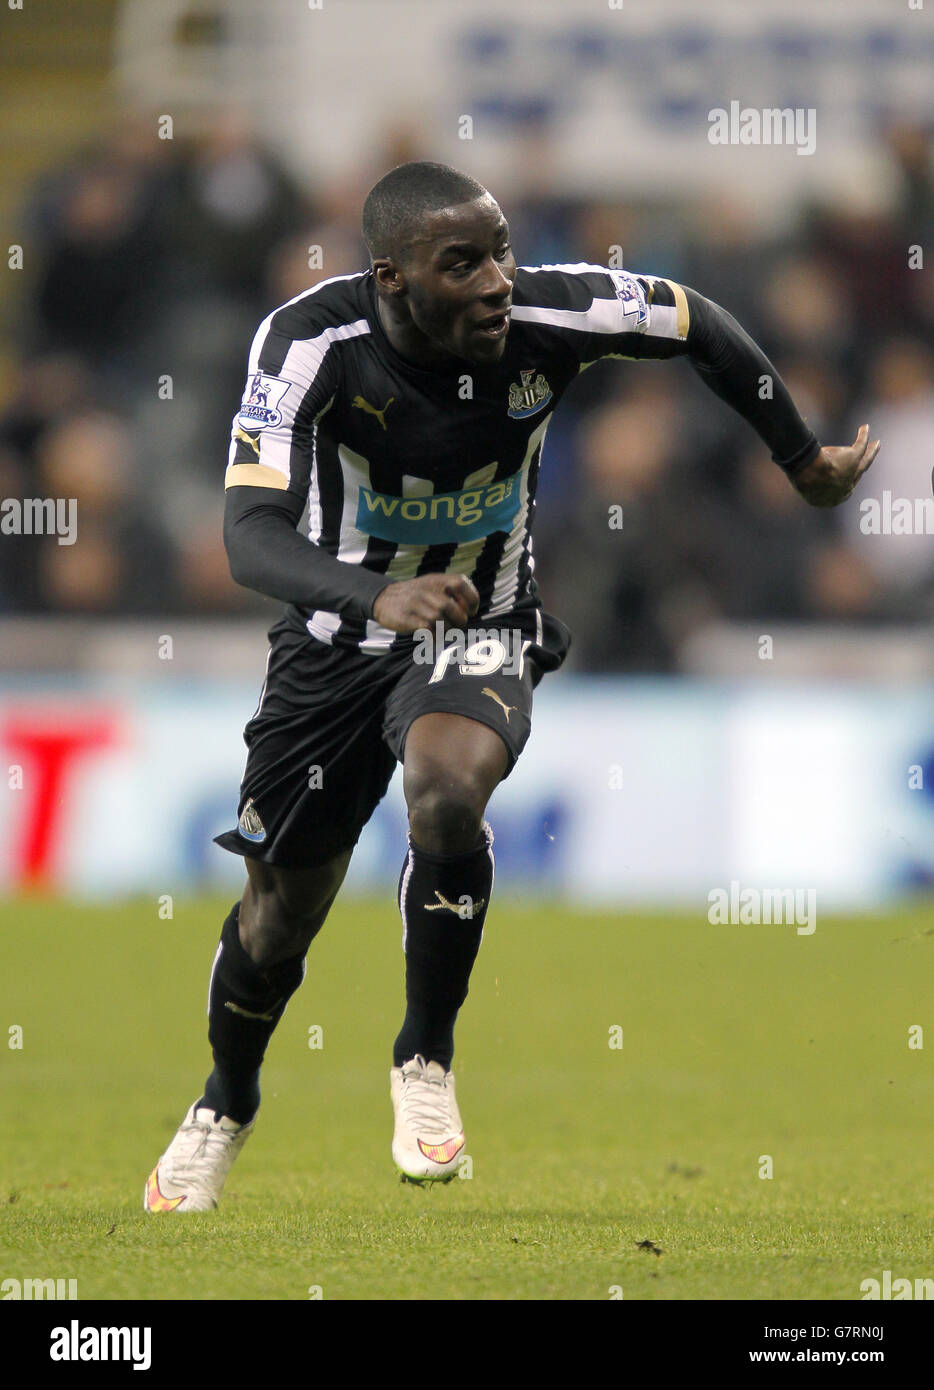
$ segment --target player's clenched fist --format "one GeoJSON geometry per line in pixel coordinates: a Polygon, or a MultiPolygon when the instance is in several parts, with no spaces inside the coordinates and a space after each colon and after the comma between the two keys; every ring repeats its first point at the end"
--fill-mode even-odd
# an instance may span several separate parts
{"type": "Polygon", "coordinates": [[[373,607],[373,618],[384,627],[398,633],[410,633],[425,627],[432,627],[436,621],[442,620],[456,627],[464,625],[470,617],[476,614],[479,604],[479,595],[473,583],[465,575],[451,574],[429,574],[414,579],[391,582],[378,596],[373,607]]]}

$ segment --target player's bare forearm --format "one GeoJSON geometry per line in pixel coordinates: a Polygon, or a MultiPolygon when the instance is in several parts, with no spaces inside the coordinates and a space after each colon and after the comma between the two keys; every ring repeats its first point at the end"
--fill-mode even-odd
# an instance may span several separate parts
{"type": "Polygon", "coordinates": [[[869,424],[863,423],[852,446],[823,446],[816,458],[792,476],[793,486],[811,506],[826,508],[837,506],[849,497],[874,460],[881,446],[879,439],[869,441],[869,424]]]}

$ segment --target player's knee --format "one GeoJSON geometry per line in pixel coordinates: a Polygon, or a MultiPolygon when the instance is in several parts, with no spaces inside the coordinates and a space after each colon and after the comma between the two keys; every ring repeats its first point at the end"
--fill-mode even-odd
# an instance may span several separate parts
{"type": "Polygon", "coordinates": [[[410,779],[406,792],[411,833],[415,844],[433,853],[454,854],[472,849],[479,837],[488,794],[484,780],[465,771],[457,771],[410,779]]]}

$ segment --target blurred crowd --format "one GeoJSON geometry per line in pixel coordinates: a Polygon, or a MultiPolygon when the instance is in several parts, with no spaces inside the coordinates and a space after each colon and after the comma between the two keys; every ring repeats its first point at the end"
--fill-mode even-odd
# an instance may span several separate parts
{"type": "MultiPolygon", "coordinates": [[[[270,309],[327,276],[357,271],[368,264],[358,225],[363,195],[380,174],[403,159],[433,157],[413,136],[389,138],[373,164],[335,189],[301,188],[235,112],[224,112],[190,140],[155,138],[155,121],[132,118],[42,178],[23,211],[21,239],[29,255],[0,418],[0,497],[78,497],[80,543],[70,546],[5,535],[0,550],[0,614],[230,615],[274,608],[230,580],[220,532],[229,423],[241,396],[251,335],[270,309]]],[[[811,509],[798,497],[750,428],[708,391],[686,363],[611,363],[593,365],[575,382],[549,428],[538,494],[535,536],[536,575],[546,604],[574,631],[573,667],[599,671],[676,671],[682,642],[699,626],[719,619],[757,622],[911,623],[934,618],[934,544],[926,533],[869,535],[857,499],[830,513],[811,509]],[[610,509],[622,506],[623,527],[609,524],[610,509]]],[[[892,127],[879,136],[898,175],[899,197],[884,212],[807,206],[773,233],[720,193],[705,203],[575,202],[547,188],[493,188],[508,218],[519,263],[607,262],[612,246],[622,246],[626,268],[676,278],[727,308],[765,349],[821,442],[848,445],[865,419],[884,445],[857,497],[928,499],[934,414],[934,289],[922,255],[934,256],[934,188],[927,132],[892,127]]]]}

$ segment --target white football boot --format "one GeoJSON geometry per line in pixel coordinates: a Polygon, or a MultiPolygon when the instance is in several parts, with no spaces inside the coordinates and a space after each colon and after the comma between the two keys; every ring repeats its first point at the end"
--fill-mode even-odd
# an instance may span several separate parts
{"type": "Polygon", "coordinates": [[[144,1209],[151,1212],[206,1211],[216,1208],[229,1170],[253,1129],[255,1121],[240,1125],[225,1116],[216,1121],[214,1109],[192,1105],[171,1143],[158,1162],[147,1182],[144,1194],[144,1209]]]}
{"type": "Polygon", "coordinates": [[[465,1148],[465,1136],[456,1100],[453,1074],[434,1061],[426,1063],[420,1054],[401,1067],[390,1069],[391,1093],[395,1115],[392,1156],[402,1173],[402,1180],[414,1183],[448,1182],[456,1176],[459,1157],[465,1148]]]}

